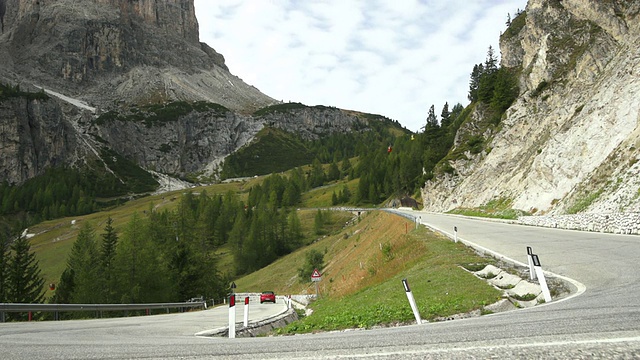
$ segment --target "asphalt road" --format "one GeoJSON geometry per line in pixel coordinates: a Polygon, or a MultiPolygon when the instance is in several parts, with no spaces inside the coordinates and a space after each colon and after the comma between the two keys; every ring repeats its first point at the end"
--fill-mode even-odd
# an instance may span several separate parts
{"type": "Polygon", "coordinates": [[[608,358],[640,358],[640,284],[639,280],[640,236],[614,235],[538,228],[423,213],[411,212],[433,227],[452,233],[455,225],[458,229],[458,238],[493,251],[519,262],[526,263],[526,246],[531,246],[540,259],[544,269],[575,280],[579,295],[531,308],[467,319],[401,327],[279,337],[245,338],[230,339],[197,337],[192,334],[209,325],[205,315],[180,314],[138,318],[65,322],[0,324],[0,358],[5,359],[80,359],[98,358],[111,359],[129,358],[152,359],[300,359],[371,358],[375,359],[426,358],[447,359],[470,358],[530,359],[534,358],[577,359],[608,358]]]}

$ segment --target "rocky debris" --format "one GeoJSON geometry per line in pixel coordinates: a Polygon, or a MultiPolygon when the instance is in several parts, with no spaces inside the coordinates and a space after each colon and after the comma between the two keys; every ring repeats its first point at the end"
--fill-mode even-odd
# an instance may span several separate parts
{"type": "Polygon", "coordinates": [[[544,300],[541,287],[539,284],[524,280],[519,276],[505,271],[493,265],[488,265],[480,270],[473,273],[480,278],[484,279],[493,286],[503,291],[505,298],[494,304],[485,307],[485,310],[493,312],[512,310],[518,307],[527,307],[534,306],[544,300]]]}
{"type": "Polygon", "coordinates": [[[582,214],[539,216],[523,216],[518,218],[519,223],[525,225],[575,230],[623,234],[640,234],[640,213],[580,213],[582,214]]]}

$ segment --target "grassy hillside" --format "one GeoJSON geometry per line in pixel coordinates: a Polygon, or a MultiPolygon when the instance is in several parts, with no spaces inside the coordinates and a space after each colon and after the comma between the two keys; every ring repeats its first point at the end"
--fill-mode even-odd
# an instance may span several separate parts
{"type": "MultiPolygon", "coordinates": [[[[66,266],[67,257],[83,223],[88,221],[98,234],[102,233],[108,217],[112,216],[114,228],[120,232],[129,221],[134,213],[145,214],[153,209],[160,210],[173,210],[178,204],[181,197],[188,190],[182,190],[162,194],[149,196],[127,202],[103,211],[83,216],[67,217],[43,222],[29,228],[28,233],[36,235],[31,239],[31,246],[37,257],[46,284],[57,283],[66,266]]],[[[242,199],[246,199],[248,189],[262,181],[262,176],[244,181],[212,185],[190,189],[195,195],[205,190],[209,195],[224,194],[230,191],[238,193],[242,199]]],[[[316,210],[302,210],[298,211],[304,237],[305,244],[315,240],[320,236],[315,234],[314,221],[316,210]]],[[[233,256],[227,244],[215,250],[219,269],[229,269],[228,275],[234,274],[233,256]]],[[[345,222],[351,218],[350,213],[333,213],[331,221],[326,224],[324,229],[326,233],[334,233],[341,229],[345,222]]],[[[329,194],[328,203],[324,204],[327,200],[318,200],[318,196],[310,195],[305,195],[304,206],[330,206],[331,199],[329,194]],[[309,205],[307,204],[322,204],[323,205],[309,205]]]]}
{"type": "Polygon", "coordinates": [[[491,261],[480,257],[460,243],[455,243],[424,228],[414,229],[414,222],[383,212],[375,211],[361,216],[357,224],[316,242],[281,259],[261,270],[237,280],[237,291],[257,292],[271,289],[280,294],[315,294],[315,285],[308,279],[299,279],[297,271],[305,261],[305,253],[313,248],[324,253],[325,265],[322,270],[323,278],[319,285],[321,299],[312,304],[314,314],[285,328],[282,332],[299,332],[348,328],[370,327],[374,325],[413,321],[413,315],[409,307],[401,281],[404,277],[409,281],[423,319],[432,319],[481,308],[500,299],[499,292],[460,267],[460,265],[472,263],[487,263],[491,261]]]}

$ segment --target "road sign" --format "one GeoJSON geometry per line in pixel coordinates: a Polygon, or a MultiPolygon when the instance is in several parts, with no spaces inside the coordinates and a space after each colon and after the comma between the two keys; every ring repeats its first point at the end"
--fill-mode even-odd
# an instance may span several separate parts
{"type": "Polygon", "coordinates": [[[321,275],[317,269],[314,269],[314,270],[311,276],[311,280],[315,282],[321,281],[321,275]]]}

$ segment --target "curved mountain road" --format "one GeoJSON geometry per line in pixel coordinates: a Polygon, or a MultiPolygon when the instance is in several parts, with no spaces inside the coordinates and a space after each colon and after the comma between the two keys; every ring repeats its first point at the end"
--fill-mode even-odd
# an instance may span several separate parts
{"type": "Polygon", "coordinates": [[[584,292],[572,298],[526,309],[454,321],[360,331],[351,331],[281,337],[245,338],[232,339],[195,337],[191,329],[202,327],[182,313],[163,321],[164,316],[142,318],[146,324],[137,324],[135,318],[95,320],[80,322],[64,322],[0,324],[0,347],[4,359],[142,358],[147,359],[205,359],[212,358],[245,359],[372,358],[376,359],[421,358],[455,359],[460,358],[636,358],[640,357],[640,270],[637,263],[640,258],[640,237],[537,228],[419,212],[408,212],[413,216],[420,216],[423,223],[450,234],[457,225],[459,239],[487,248],[516,261],[526,263],[526,246],[531,246],[540,259],[543,269],[574,279],[584,286],[584,292]]]}

